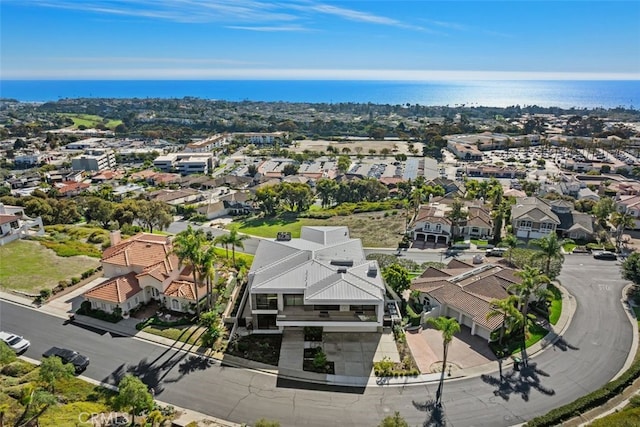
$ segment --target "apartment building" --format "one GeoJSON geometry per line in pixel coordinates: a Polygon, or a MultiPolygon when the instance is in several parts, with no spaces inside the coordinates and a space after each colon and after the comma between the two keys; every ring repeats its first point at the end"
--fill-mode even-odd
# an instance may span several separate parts
{"type": "Polygon", "coordinates": [[[116,160],[114,152],[108,149],[88,149],[81,155],[72,158],[72,170],[97,171],[116,168],[116,160]]]}

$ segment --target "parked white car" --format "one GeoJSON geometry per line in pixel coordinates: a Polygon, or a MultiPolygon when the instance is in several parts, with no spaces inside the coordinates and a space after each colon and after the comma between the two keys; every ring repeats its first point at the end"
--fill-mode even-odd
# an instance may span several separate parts
{"type": "Polygon", "coordinates": [[[27,350],[30,345],[30,342],[21,336],[14,334],[2,331],[0,331],[0,340],[4,341],[7,345],[17,353],[21,353],[27,350]]]}

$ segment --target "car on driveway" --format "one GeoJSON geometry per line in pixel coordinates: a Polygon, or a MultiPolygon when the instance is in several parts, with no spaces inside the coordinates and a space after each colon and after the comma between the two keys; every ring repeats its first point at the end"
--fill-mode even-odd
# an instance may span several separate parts
{"type": "Polygon", "coordinates": [[[503,257],[504,255],[508,250],[508,248],[498,247],[494,247],[496,248],[491,248],[486,250],[486,256],[503,257]]]}
{"type": "Polygon", "coordinates": [[[599,251],[593,253],[593,257],[596,259],[605,260],[617,260],[617,254],[613,252],[607,251],[599,251]]]}
{"type": "Polygon", "coordinates": [[[21,336],[11,333],[2,331],[4,332],[0,332],[0,340],[4,341],[8,346],[18,354],[22,353],[27,350],[30,345],[30,342],[21,336]]]}
{"type": "Polygon", "coordinates": [[[73,350],[55,347],[53,347],[46,351],[42,356],[46,358],[55,356],[60,358],[64,364],[71,363],[74,367],[77,374],[85,370],[89,364],[89,359],[85,356],[84,356],[73,350]]]}

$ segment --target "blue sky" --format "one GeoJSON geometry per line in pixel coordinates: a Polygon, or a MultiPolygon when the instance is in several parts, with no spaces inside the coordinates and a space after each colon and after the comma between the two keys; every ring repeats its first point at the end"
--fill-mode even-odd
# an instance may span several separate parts
{"type": "Polygon", "coordinates": [[[0,0],[0,79],[363,79],[418,80],[515,79],[640,79],[640,1],[446,1],[414,0],[325,1],[307,0],[268,1],[256,0],[0,0]]]}

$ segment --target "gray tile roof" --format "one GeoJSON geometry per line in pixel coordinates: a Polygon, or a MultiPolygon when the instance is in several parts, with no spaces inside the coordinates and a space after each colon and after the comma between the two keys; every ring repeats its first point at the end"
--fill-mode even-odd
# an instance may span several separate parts
{"type": "Polygon", "coordinates": [[[266,239],[260,241],[249,275],[249,284],[252,293],[304,293],[306,303],[312,304],[367,303],[380,302],[384,300],[385,289],[377,261],[366,260],[360,239],[350,239],[347,227],[302,227],[301,238],[282,241],[266,239]],[[347,261],[351,261],[351,266],[334,265],[331,261],[347,261]],[[370,270],[375,270],[375,274],[370,274],[370,270]]]}

